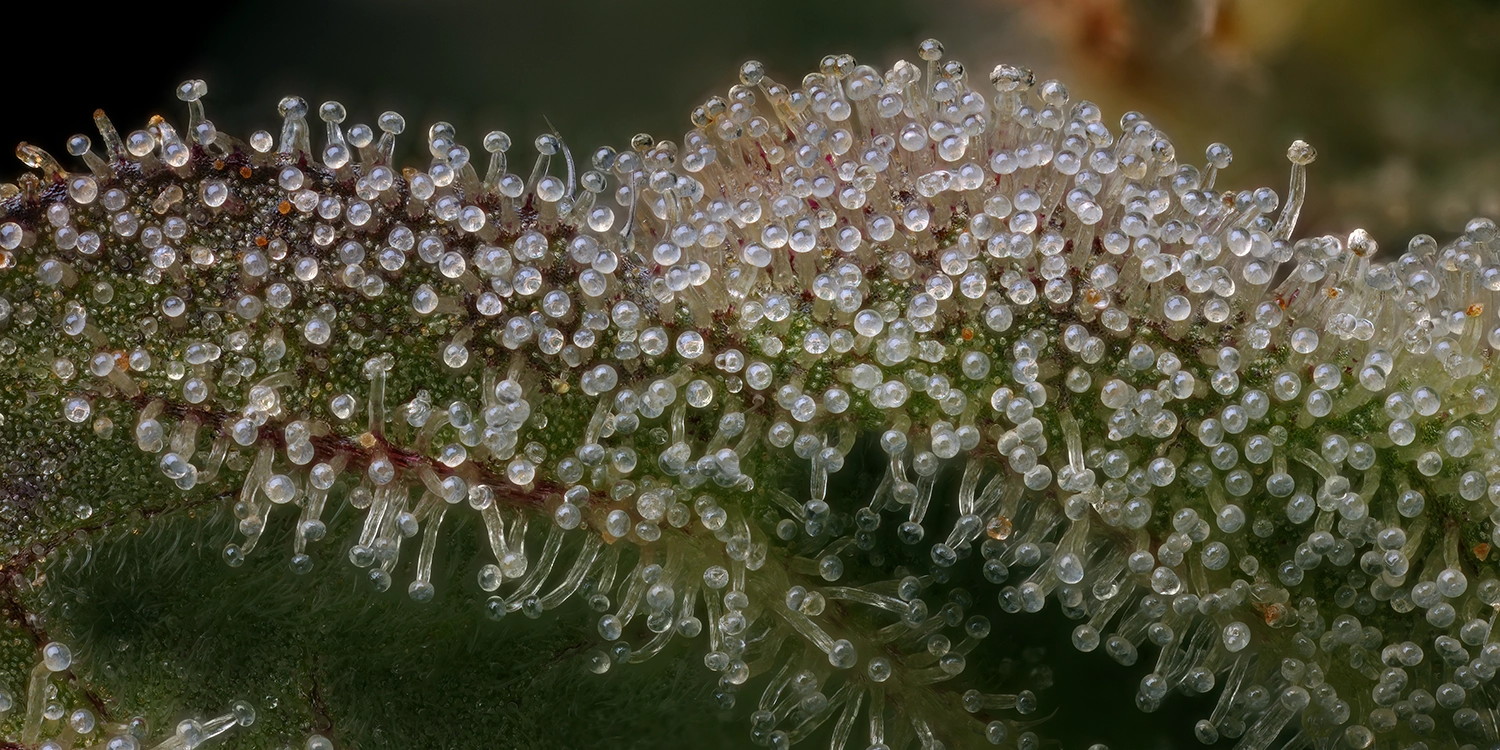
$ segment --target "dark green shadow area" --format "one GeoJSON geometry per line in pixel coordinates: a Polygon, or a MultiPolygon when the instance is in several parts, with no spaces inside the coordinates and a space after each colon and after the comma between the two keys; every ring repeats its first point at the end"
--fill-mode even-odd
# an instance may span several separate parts
{"type": "MultiPolygon", "coordinates": [[[[481,530],[461,513],[447,523],[435,566],[436,600],[420,605],[406,597],[404,578],[387,593],[375,593],[358,568],[329,556],[346,543],[324,543],[314,572],[299,577],[287,567],[291,512],[274,517],[264,546],[237,570],[225,566],[219,552],[230,532],[227,520],[178,517],[158,521],[140,533],[118,533],[96,543],[88,562],[81,550],[51,572],[49,617],[77,654],[74,671],[104,694],[118,721],[145,707],[153,739],[187,715],[215,715],[241,697],[260,712],[255,726],[228,734],[226,748],[300,748],[309,731],[323,732],[343,748],[608,747],[747,747],[747,725],[742,716],[720,713],[710,705],[713,682],[693,644],[682,644],[641,665],[621,665],[601,677],[585,670],[585,656],[596,640],[587,608],[573,602],[535,622],[515,613],[498,623],[484,616],[484,594],[474,581],[481,530]]],[[[335,518],[330,541],[356,532],[346,511],[335,518]]]]}

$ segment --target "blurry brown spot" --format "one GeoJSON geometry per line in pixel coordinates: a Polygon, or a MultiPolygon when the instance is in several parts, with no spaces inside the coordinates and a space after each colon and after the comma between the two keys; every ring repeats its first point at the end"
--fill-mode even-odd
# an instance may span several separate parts
{"type": "Polygon", "coordinates": [[[1130,64],[1141,52],[1126,0],[1015,0],[1017,5],[1022,5],[1039,25],[1058,38],[1059,43],[1070,46],[1078,59],[1096,63],[1102,72],[1113,77],[1128,77],[1130,64]]]}

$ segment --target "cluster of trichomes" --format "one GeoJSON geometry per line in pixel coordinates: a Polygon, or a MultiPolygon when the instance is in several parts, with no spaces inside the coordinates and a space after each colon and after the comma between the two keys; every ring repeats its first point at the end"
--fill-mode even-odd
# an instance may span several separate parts
{"type": "Polygon", "coordinates": [[[1292,240],[1313,149],[1295,142],[1289,192],[1216,190],[1231,151],[1215,143],[1199,168],[1137,112],[1110,128],[1098,107],[1010,65],[976,77],[930,41],[886,72],[834,55],[792,87],[747,62],[736,87],[696,109],[681,144],[642,136],[579,160],[553,133],[534,140],[540,156],[525,176],[509,172],[511,139],[497,130],[482,138],[487,165],[440,122],[426,131],[430,163],[400,167],[392,156],[406,123],[394,112],[352,127],[336,101],[316,108],[326,134],[316,139],[303,99],[283,99],[281,132],[236,140],[205,120],[201,80],[180,87],[190,115],[182,131],[161,117],[124,137],[98,112],[103,155],[82,135],[67,144],[82,172],[25,143],[17,153],[35,171],[0,190],[0,342],[5,410],[45,411],[61,431],[136,444],[183,493],[229,490],[240,534],[222,553],[232,567],[256,551],[271,514],[297,514],[291,566],[353,563],[382,592],[398,579],[415,601],[433,599],[432,560],[448,513],[479,513],[495,560],[476,572],[492,615],[536,617],[573,599],[592,607],[601,641],[592,668],[650,659],[675,638],[697,642],[728,706],[760,674],[752,736],[779,749],[822,729],[834,747],[1038,746],[1025,723],[1036,697],[965,690],[965,663],[993,626],[972,610],[980,597],[1011,613],[1056,606],[1079,622],[1072,642],[1127,665],[1157,653],[1135,700],[1149,712],[1174,691],[1220,695],[1197,735],[1259,749],[1295,730],[1294,747],[1415,748],[1497,739],[1493,621],[1500,589],[1490,554],[1500,479],[1492,350],[1500,339],[1500,238],[1492,221],[1476,220],[1446,246],[1422,235],[1386,264],[1365,232],[1292,240]],[[829,478],[863,445],[885,466],[868,497],[830,497],[829,478]],[[357,540],[324,539],[330,501],[364,514],[357,540]],[[983,570],[983,588],[956,586],[962,570],[983,570]]]}
{"type": "MultiPolygon", "coordinates": [[[[22,747],[40,750],[69,750],[80,745],[96,750],[138,750],[144,746],[155,750],[190,750],[223,734],[238,726],[247,727],[254,723],[256,716],[254,708],[244,701],[235,701],[229,712],[209,720],[183,719],[161,742],[147,742],[147,724],[139,718],[127,722],[101,723],[91,707],[81,706],[69,710],[53,678],[73,665],[73,651],[65,644],[50,641],[40,649],[40,659],[26,677],[26,696],[23,705],[18,705],[9,689],[0,686],[0,717],[18,707],[23,714],[18,740],[22,747]],[[44,729],[52,730],[48,738],[43,739],[44,729]]],[[[309,744],[308,750],[331,750],[309,744]]]]}

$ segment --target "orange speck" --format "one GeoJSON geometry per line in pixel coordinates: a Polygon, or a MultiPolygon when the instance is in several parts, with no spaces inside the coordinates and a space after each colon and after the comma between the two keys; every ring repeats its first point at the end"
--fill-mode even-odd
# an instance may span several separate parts
{"type": "Polygon", "coordinates": [[[263,235],[259,235],[254,240],[255,244],[259,247],[265,247],[269,244],[267,238],[263,235]]]}
{"type": "Polygon", "coordinates": [[[1265,606],[1262,612],[1264,621],[1269,625],[1274,626],[1281,622],[1287,616],[1287,607],[1283,604],[1274,602],[1265,606]]]}
{"type": "Polygon", "coordinates": [[[359,444],[364,448],[368,449],[374,447],[377,441],[374,435],[369,432],[364,432],[358,438],[359,444]]]}
{"type": "Polygon", "coordinates": [[[1466,309],[1466,315],[1469,317],[1478,317],[1483,313],[1484,307],[1483,303],[1476,303],[1469,305],[1466,309]]]}
{"type": "Polygon", "coordinates": [[[961,334],[963,340],[968,341],[972,340],[974,337],[974,331],[968,327],[963,327],[961,334]]]}
{"type": "Polygon", "coordinates": [[[1341,290],[1336,287],[1331,287],[1325,291],[1327,297],[1331,299],[1337,299],[1341,294],[1341,290]]]}
{"type": "Polygon", "coordinates": [[[997,515],[988,522],[986,526],[986,532],[992,539],[1001,540],[1007,539],[1011,534],[1013,530],[1013,522],[1007,517],[997,515]]]}
{"type": "Polygon", "coordinates": [[[283,215],[289,214],[292,209],[291,202],[283,200],[278,206],[278,212],[283,215]]]}
{"type": "Polygon", "coordinates": [[[221,159],[216,159],[213,163],[213,168],[217,171],[222,171],[226,166],[225,162],[221,159]]]}
{"type": "Polygon", "coordinates": [[[248,179],[252,177],[253,173],[252,169],[248,166],[242,166],[239,171],[240,176],[244,179],[248,179]]]}
{"type": "Polygon", "coordinates": [[[116,351],[112,353],[115,362],[116,368],[123,372],[127,372],[130,368],[129,355],[123,351],[116,351]]]}
{"type": "Polygon", "coordinates": [[[1473,552],[1476,558],[1481,561],[1487,560],[1489,554],[1492,546],[1487,543],[1480,543],[1474,546],[1473,552]]]}

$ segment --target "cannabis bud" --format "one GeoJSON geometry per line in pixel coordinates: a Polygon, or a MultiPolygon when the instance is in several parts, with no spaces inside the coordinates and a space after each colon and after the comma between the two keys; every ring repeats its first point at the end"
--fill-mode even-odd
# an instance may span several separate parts
{"type": "MultiPolygon", "coordinates": [[[[885,73],[834,55],[792,87],[746,62],[737,85],[694,110],[682,143],[642,136],[579,160],[556,133],[535,138],[535,165],[513,174],[511,138],[492,131],[474,154],[445,122],[426,130],[427,164],[396,165],[397,113],[345,128],[345,107],[324,102],[319,147],[302,98],[281,100],[282,130],[237,141],[206,120],[201,80],[180,87],[189,115],[181,131],[161,116],[123,138],[101,111],[102,157],[82,135],[68,142],[82,172],[25,143],[17,153],[34,170],[0,191],[0,350],[7,373],[0,413],[85,458],[103,441],[129,441],[151,457],[169,491],[231,504],[240,533],[222,552],[231,567],[258,552],[270,515],[297,516],[290,565],[357,565],[377,592],[397,584],[419,603],[436,599],[431,567],[447,515],[477,513],[494,560],[475,571],[491,617],[534,617],[564,605],[597,618],[596,673],[649,659],[678,639],[700,650],[724,708],[748,699],[753,739],[782,749],[822,729],[834,748],[1038,747],[1033,692],[983,693],[966,663],[999,623],[976,611],[1037,612],[1052,602],[1077,623],[1072,643],[1128,666],[1154,653],[1135,703],[1150,712],[1175,692],[1219,695],[1197,737],[1262,750],[1292,726],[1302,747],[1446,747],[1499,740],[1490,684],[1500,666],[1500,579],[1489,559],[1500,492],[1493,353],[1500,344],[1500,242],[1493,222],[1476,218],[1448,245],[1420,235],[1388,263],[1366,233],[1293,239],[1313,148],[1294,142],[1289,191],[1215,189],[1232,153],[1216,143],[1197,167],[1138,112],[1109,127],[1098,107],[1004,64],[979,82],[932,41],[885,73]],[[879,485],[859,497],[830,491],[831,480],[853,459],[880,467],[879,485]],[[362,515],[357,539],[325,538],[330,502],[362,515]]],[[[114,726],[44,716],[55,652],[30,674],[20,741],[95,744],[114,726]]],[[[158,745],[184,749],[255,716],[247,704],[158,745]]],[[[23,518],[2,533],[19,550],[39,529],[23,518]]]]}

